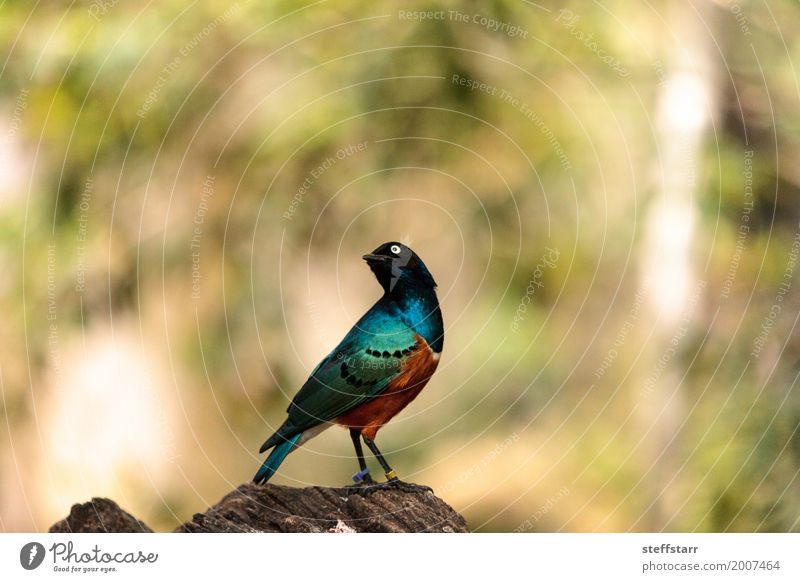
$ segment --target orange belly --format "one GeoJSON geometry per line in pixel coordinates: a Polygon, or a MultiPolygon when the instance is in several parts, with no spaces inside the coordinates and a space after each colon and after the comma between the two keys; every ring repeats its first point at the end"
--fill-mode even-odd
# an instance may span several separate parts
{"type": "Polygon", "coordinates": [[[418,337],[418,347],[408,358],[404,364],[402,373],[388,385],[385,391],[335,419],[335,423],[351,428],[360,429],[361,434],[370,439],[374,439],[378,430],[392,418],[407,406],[422,390],[438,366],[438,354],[434,354],[423,338],[418,337]]]}

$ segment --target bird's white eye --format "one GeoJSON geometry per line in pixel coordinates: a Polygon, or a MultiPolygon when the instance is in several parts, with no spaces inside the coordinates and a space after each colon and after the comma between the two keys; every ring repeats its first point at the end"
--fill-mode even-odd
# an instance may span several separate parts
{"type": "Polygon", "coordinates": [[[400,254],[401,250],[400,246],[398,245],[392,245],[390,248],[390,250],[393,254],[398,255],[400,254]]]}

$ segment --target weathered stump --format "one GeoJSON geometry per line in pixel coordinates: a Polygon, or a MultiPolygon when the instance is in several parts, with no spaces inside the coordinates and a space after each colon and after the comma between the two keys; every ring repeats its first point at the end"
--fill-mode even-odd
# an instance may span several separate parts
{"type": "MultiPolygon", "coordinates": [[[[360,486],[337,488],[316,487],[296,488],[269,484],[263,485],[247,483],[228,494],[204,513],[195,514],[191,520],[176,528],[175,532],[200,533],[223,532],[468,532],[464,518],[428,490],[405,487],[382,487],[360,486]]],[[[69,516],[50,527],[50,532],[152,532],[149,527],[123,510],[114,501],[95,497],[91,502],[73,505],[69,516]]]]}
{"type": "Polygon", "coordinates": [[[142,522],[120,508],[114,501],[104,498],[93,498],[90,502],[73,505],[69,515],[49,528],[49,533],[105,532],[128,533],[153,532],[150,528],[142,522]]]}

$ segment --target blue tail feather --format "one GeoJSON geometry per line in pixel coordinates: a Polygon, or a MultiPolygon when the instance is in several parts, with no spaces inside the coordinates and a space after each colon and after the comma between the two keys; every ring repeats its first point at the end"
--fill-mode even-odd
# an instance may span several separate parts
{"type": "Polygon", "coordinates": [[[275,473],[288,454],[290,453],[295,444],[300,439],[302,432],[291,438],[286,440],[275,446],[256,474],[253,479],[255,483],[266,483],[275,473]]]}

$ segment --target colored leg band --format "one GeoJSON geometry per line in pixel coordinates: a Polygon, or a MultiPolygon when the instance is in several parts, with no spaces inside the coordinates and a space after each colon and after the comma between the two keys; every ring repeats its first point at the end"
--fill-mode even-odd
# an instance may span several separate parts
{"type": "Polygon", "coordinates": [[[368,469],[364,469],[355,474],[352,478],[355,483],[359,483],[363,481],[363,479],[369,475],[369,471],[368,469]]]}
{"type": "Polygon", "coordinates": [[[385,478],[386,476],[387,480],[391,480],[397,478],[397,476],[394,470],[392,469],[385,473],[385,478]]]}

